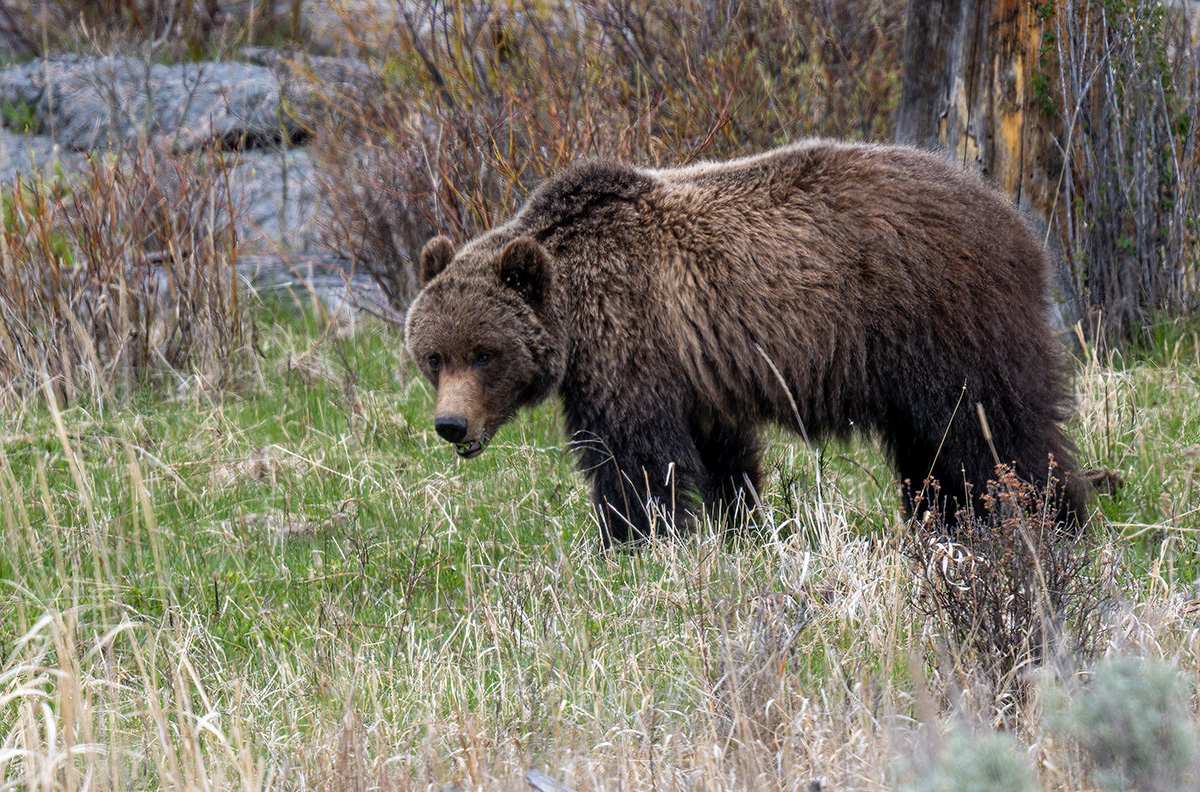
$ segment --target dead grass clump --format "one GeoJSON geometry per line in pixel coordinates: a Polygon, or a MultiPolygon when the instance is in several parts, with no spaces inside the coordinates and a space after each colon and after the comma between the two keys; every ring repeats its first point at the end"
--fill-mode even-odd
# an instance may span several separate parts
{"type": "MultiPolygon", "coordinates": [[[[490,4],[425,2],[404,4],[396,44],[372,61],[373,77],[352,83],[319,80],[323,120],[314,131],[340,217],[330,235],[378,281],[392,306],[403,310],[415,287],[409,265],[435,232],[466,240],[512,213],[533,185],[580,157],[605,157],[651,165],[673,164],[758,150],[812,134],[870,138],[889,138],[899,74],[898,45],[902,8],[879,0],[846,0],[831,12],[827,4],[802,0],[768,0],[732,5],[705,0],[667,4],[635,2],[490,4]]],[[[375,31],[362,30],[362,48],[373,46],[375,31]]]]}
{"type": "Polygon", "coordinates": [[[25,56],[42,56],[83,49],[93,49],[101,52],[148,44],[173,60],[193,60],[234,51],[237,45],[264,40],[298,41],[303,37],[302,2],[271,0],[93,0],[0,0],[0,28],[15,51],[25,56]]]}
{"type": "Polygon", "coordinates": [[[762,592],[749,600],[749,617],[741,626],[726,624],[717,665],[716,681],[713,685],[717,735],[722,739],[734,740],[744,745],[762,745],[778,751],[782,738],[781,732],[789,726],[797,696],[788,683],[795,674],[795,658],[801,633],[811,619],[805,595],[780,592],[762,592]]]}
{"type": "Polygon", "coordinates": [[[332,520],[314,520],[302,514],[274,512],[266,514],[249,513],[241,517],[239,522],[242,526],[251,527],[260,532],[271,536],[283,539],[309,536],[323,529],[329,528],[335,524],[332,520]]]}
{"type": "Polygon", "coordinates": [[[57,183],[19,183],[0,192],[4,225],[0,230],[0,381],[9,385],[0,395],[24,396],[48,382],[61,402],[88,395],[96,400],[129,395],[136,386],[165,378],[196,375],[212,387],[224,388],[242,380],[253,365],[254,326],[238,287],[235,271],[237,240],[227,221],[233,214],[226,176],[227,162],[218,152],[173,159],[147,148],[110,157],[96,156],[85,175],[57,183]]]}
{"type": "Polygon", "coordinates": [[[228,486],[246,482],[269,482],[274,484],[284,477],[299,474],[305,468],[304,461],[299,457],[282,453],[278,446],[267,446],[255,450],[244,458],[222,462],[214,466],[210,473],[211,482],[217,486],[228,486]]]}
{"type": "Polygon", "coordinates": [[[918,585],[915,606],[936,625],[952,665],[951,674],[972,689],[982,683],[998,714],[1023,710],[1012,705],[1023,700],[1029,670],[1061,653],[1092,653],[1099,634],[1099,619],[1104,599],[1097,576],[1093,574],[1093,553],[1087,540],[1056,520],[1055,481],[1040,488],[1017,477],[1011,466],[999,465],[983,499],[984,513],[981,517],[960,510],[957,526],[950,530],[935,509],[905,537],[904,549],[917,568],[918,585]]]}
{"type": "Polygon", "coordinates": [[[314,349],[311,349],[296,355],[289,353],[281,363],[281,368],[287,378],[294,378],[311,387],[331,386],[341,386],[343,378],[337,372],[329,359],[314,349]]]}

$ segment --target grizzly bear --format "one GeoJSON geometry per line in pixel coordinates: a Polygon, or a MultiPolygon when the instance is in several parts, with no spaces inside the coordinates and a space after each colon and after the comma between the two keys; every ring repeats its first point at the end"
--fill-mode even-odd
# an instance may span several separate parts
{"type": "Polygon", "coordinates": [[[900,147],[813,140],[733,161],[654,170],[597,160],[575,164],[541,185],[512,219],[457,249],[446,237],[430,240],[420,257],[418,279],[424,283],[406,318],[407,350],[437,390],[434,428],[464,459],[477,456],[518,409],[557,393],[581,470],[590,479],[604,546],[674,530],[698,505],[723,508],[753,502],[761,490],[759,431],[766,424],[787,427],[813,442],[858,432],[876,435],[895,465],[908,509],[931,500],[917,493],[934,480],[947,513],[979,505],[997,462],[1012,463],[1023,479],[1045,483],[1051,468],[1058,481],[1058,518],[1082,522],[1090,491],[1075,469],[1075,450],[1060,426],[1068,414],[1068,367],[1048,320],[1046,250],[1013,206],[980,178],[931,153],[900,147]]]}

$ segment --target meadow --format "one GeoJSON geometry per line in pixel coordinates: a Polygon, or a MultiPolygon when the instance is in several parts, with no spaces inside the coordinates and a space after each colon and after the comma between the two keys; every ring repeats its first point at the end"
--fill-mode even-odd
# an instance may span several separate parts
{"type": "MultiPolygon", "coordinates": [[[[0,194],[0,792],[103,790],[521,790],[525,771],[538,767],[576,792],[720,790],[1197,790],[1200,742],[1200,323],[1166,318],[1118,343],[1069,322],[1061,335],[1074,360],[1077,418],[1068,426],[1084,464],[1117,471],[1124,486],[1099,497],[1086,541],[1058,544],[1075,582],[1057,591],[1040,558],[996,579],[1001,560],[905,523],[891,470],[871,439],[811,448],[786,433],[767,437],[763,500],[749,524],[710,519],[687,536],[606,554],[556,406],[549,403],[509,423],[477,460],[463,461],[432,431],[432,390],[405,359],[401,329],[364,316],[330,315],[313,296],[238,288],[228,169],[239,153],[216,144],[181,154],[137,144],[92,158],[82,174],[49,173],[0,194]]],[[[813,135],[891,141],[902,78],[903,4],[879,1],[379,3],[399,15],[386,25],[348,0],[329,1],[341,39],[302,38],[303,4],[53,0],[38,6],[0,0],[0,11],[26,10],[28,55],[131,52],[150,62],[239,57],[245,44],[292,45],[307,138],[335,211],[327,242],[376,278],[398,316],[413,293],[410,261],[434,232],[466,239],[511,213],[542,178],[584,155],[662,166],[733,156],[813,135]],[[359,58],[363,80],[323,77],[309,52],[359,58]]],[[[1181,142],[1196,112],[1194,40],[1150,51],[1181,142]]],[[[1195,218],[1187,216],[1171,271],[1195,290],[1195,218]]],[[[1134,24],[1150,1],[1102,4],[1134,24]]],[[[1120,263],[1137,242],[1112,223],[1120,263]]],[[[1124,97],[1127,74],[1114,66],[1104,87],[1124,97]]],[[[1150,185],[1188,214],[1172,180],[1150,185]]]]}
{"type": "MultiPolygon", "coordinates": [[[[951,779],[1009,761],[1042,789],[1085,789],[1105,767],[1064,720],[1097,658],[1066,653],[1023,671],[1023,695],[998,696],[938,620],[920,609],[922,576],[897,539],[905,531],[889,470],[871,441],[812,449],[783,434],[769,438],[764,513],[732,535],[709,523],[689,537],[606,556],[552,405],[508,425],[480,459],[464,463],[430,430],[431,390],[403,359],[401,332],[382,323],[316,315],[305,301],[273,298],[254,305],[258,327],[254,369],[234,391],[183,378],[125,401],[61,404],[44,388],[11,405],[0,424],[0,598],[0,773],[4,789],[436,789],[516,789],[528,768],[542,768],[574,789],[829,789],[969,788],[951,779]]],[[[1195,685],[1200,677],[1200,511],[1200,362],[1194,329],[1164,327],[1155,341],[1123,354],[1086,351],[1077,360],[1079,417],[1071,427],[1087,461],[1122,472],[1123,490],[1099,501],[1090,574],[1110,593],[1095,634],[1101,653],[1174,667],[1164,678],[1183,743],[1183,768],[1195,755],[1195,685]]],[[[1153,694],[1137,689],[1134,712],[1146,711],[1153,694]]]]}

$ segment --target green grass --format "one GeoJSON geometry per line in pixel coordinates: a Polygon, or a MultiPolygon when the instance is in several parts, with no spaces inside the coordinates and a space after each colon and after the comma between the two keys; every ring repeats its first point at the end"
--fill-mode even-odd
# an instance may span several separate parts
{"type": "MultiPolygon", "coordinates": [[[[490,789],[512,784],[530,766],[545,767],[578,789],[740,786],[789,790],[810,779],[889,786],[897,736],[951,702],[960,680],[938,656],[937,627],[916,617],[912,571],[891,540],[900,523],[889,470],[870,442],[810,449],[776,433],[767,440],[767,514],[741,537],[721,538],[711,529],[636,553],[601,554],[584,482],[573,468],[554,406],[541,407],[506,426],[481,458],[464,463],[430,430],[431,389],[405,366],[398,332],[373,324],[353,334],[277,306],[264,308],[258,368],[236,394],[172,385],[143,391],[125,406],[76,404],[57,415],[36,397],[6,413],[0,428],[0,519],[6,551],[0,558],[0,776],[30,788],[119,788],[389,785],[408,789],[446,783],[490,789]],[[783,656],[762,653],[779,630],[801,622],[811,620],[783,656]]],[[[1097,542],[1114,557],[1122,611],[1140,630],[1112,630],[1122,650],[1172,658],[1194,679],[1198,671],[1186,601],[1197,580],[1200,369],[1191,346],[1179,351],[1081,364],[1079,436],[1086,460],[1122,470],[1127,487],[1102,503],[1097,542]]],[[[1081,771],[1078,759],[1061,752],[1040,779],[1045,789],[1068,788],[1081,771]]],[[[1016,721],[1027,745],[1039,731],[1036,707],[1016,721]]],[[[973,706],[984,721],[994,717],[984,695],[973,706]]]]}
{"type": "MultiPolygon", "coordinates": [[[[0,108],[0,115],[3,119],[3,125],[11,128],[20,133],[32,133],[36,132],[38,125],[37,121],[36,108],[25,102],[15,102],[5,101],[0,108]]],[[[0,63],[0,69],[8,68],[6,64],[0,63]]]]}

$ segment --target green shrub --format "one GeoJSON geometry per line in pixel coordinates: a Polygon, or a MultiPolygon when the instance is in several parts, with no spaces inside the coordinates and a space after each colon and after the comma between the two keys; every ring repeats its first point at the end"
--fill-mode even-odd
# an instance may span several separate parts
{"type": "Polygon", "coordinates": [[[1191,688],[1171,666],[1133,657],[1114,656],[1098,662],[1089,684],[1056,713],[1051,723],[1077,741],[1091,759],[1094,779],[1102,788],[1112,790],[1138,789],[1142,792],[1161,792],[1194,788],[1197,768],[1197,738],[1190,711],[1191,688]]]}
{"type": "Polygon", "coordinates": [[[962,730],[955,730],[950,736],[938,760],[905,789],[909,792],[1031,792],[1038,788],[1028,759],[1020,753],[1012,737],[1004,733],[991,733],[984,736],[976,736],[962,730]]]}

